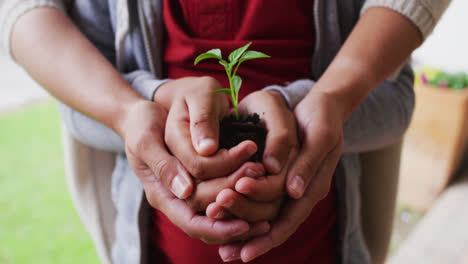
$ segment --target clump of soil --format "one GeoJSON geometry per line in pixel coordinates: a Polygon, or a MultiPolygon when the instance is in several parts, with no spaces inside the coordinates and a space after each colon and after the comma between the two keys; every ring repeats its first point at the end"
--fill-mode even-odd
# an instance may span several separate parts
{"type": "Polygon", "coordinates": [[[229,149],[233,147],[246,140],[250,140],[256,143],[258,150],[249,160],[255,162],[261,162],[264,150],[266,137],[267,132],[264,124],[261,120],[258,114],[254,113],[247,116],[241,116],[237,121],[234,115],[227,116],[227,117],[220,121],[220,128],[219,147],[222,148],[229,149]]]}

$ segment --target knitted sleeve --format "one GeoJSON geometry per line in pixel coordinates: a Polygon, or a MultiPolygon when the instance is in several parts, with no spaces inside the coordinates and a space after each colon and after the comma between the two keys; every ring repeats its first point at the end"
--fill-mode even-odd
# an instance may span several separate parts
{"type": "Polygon", "coordinates": [[[393,10],[401,14],[406,17],[418,27],[422,34],[425,40],[431,32],[451,1],[449,0],[408,0],[404,1],[400,0],[366,0],[362,9],[361,13],[372,7],[385,7],[393,10]]]}

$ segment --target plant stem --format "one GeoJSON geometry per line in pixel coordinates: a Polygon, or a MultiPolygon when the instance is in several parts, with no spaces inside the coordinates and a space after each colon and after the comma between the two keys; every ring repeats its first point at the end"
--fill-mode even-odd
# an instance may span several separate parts
{"type": "MultiPolygon", "coordinates": [[[[232,82],[232,78],[231,71],[226,68],[226,72],[229,80],[229,84],[230,88],[232,102],[235,112],[236,120],[239,120],[238,105],[237,107],[238,102],[238,98],[237,94],[235,94],[232,82]]],[[[237,67],[236,70],[237,72],[237,67]]]]}

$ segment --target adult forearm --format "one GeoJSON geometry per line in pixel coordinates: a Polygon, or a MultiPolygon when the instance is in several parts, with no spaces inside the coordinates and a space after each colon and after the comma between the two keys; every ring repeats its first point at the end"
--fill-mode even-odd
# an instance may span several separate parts
{"type": "Polygon", "coordinates": [[[16,61],[24,67],[32,77],[53,95],[66,104],[113,129],[119,134],[123,133],[121,126],[128,108],[133,104],[143,99],[122,77],[119,73],[83,35],[68,18],[65,14],[56,9],[50,8],[39,8],[28,12],[18,19],[13,29],[11,42],[13,55],[16,61]]]}
{"type": "Polygon", "coordinates": [[[422,43],[422,35],[416,26],[403,16],[389,9],[376,7],[368,9],[363,15],[339,52],[326,71],[316,84],[313,90],[331,94],[337,101],[343,116],[346,120],[351,114],[362,102],[370,92],[387,78],[405,62],[413,50],[422,43]]]}

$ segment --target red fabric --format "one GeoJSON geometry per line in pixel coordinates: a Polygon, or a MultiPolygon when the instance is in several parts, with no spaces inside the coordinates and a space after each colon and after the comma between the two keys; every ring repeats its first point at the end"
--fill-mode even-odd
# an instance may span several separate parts
{"type": "MultiPolygon", "coordinates": [[[[167,77],[174,79],[182,77],[208,75],[216,78],[225,87],[229,86],[224,70],[216,60],[207,60],[194,67],[193,62],[197,55],[213,48],[221,48],[225,60],[230,52],[252,40],[251,49],[263,52],[273,57],[244,62],[238,72],[243,80],[240,98],[251,92],[273,84],[281,84],[310,76],[310,65],[314,43],[313,21],[311,17],[313,1],[305,0],[164,0],[163,18],[167,31],[166,45],[164,55],[165,69],[167,77]]],[[[251,263],[336,263],[336,218],[335,189],[332,187],[327,197],[316,205],[310,215],[289,240],[251,263]]],[[[222,263],[218,253],[218,246],[206,244],[197,239],[191,238],[170,222],[164,214],[155,209],[154,224],[154,240],[160,254],[158,263],[185,264],[185,263],[200,264],[222,263]]]]}
{"type": "MultiPolygon", "coordinates": [[[[335,198],[335,189],[332,183],[332,188],[326,198],[318,203],[306,220],[287,241],[278,247],[249,263],[256,264],[308,264],[312,263],[327,264],[336,263],[337,257],[337,251],[336,246],[337,242],[335,198]]],[[[155,210],[154,220],[153,237],[159,256],[158,263],[163,264],[214,264],[223,263],[218,253],[219,246],[215,245],[208,245],[198,239],[191,238],[171,222],[162,212],[155,210]]],[[[244,263],[241,261],[235,261],[229,263],[238,264],[244,263]]]]}
{"type": "Polygon", "coordinates": [[[223,56],[226,60],[230,52],[253,40],[251,49],[263,52],[272,57],[268,59],[261,59],[244,62],[237,73],[244,80],[240,93],[241,98],[251,92],[272,84],[281,84],[303,78],[310,78],[312,50],[314,46],[313,21],[311,17],[313,1],[309,0],[200,0],[164,0],[164,22],[168,32],[164,57],[166,67],[165,71],[168,78],[209,75],[215,78],[225,87],[229,87],[224,70],[215,59],[207,60],[194,67],[193,62],[197,55],[214,48],[220,48],[223,52],[223,56]]]}

